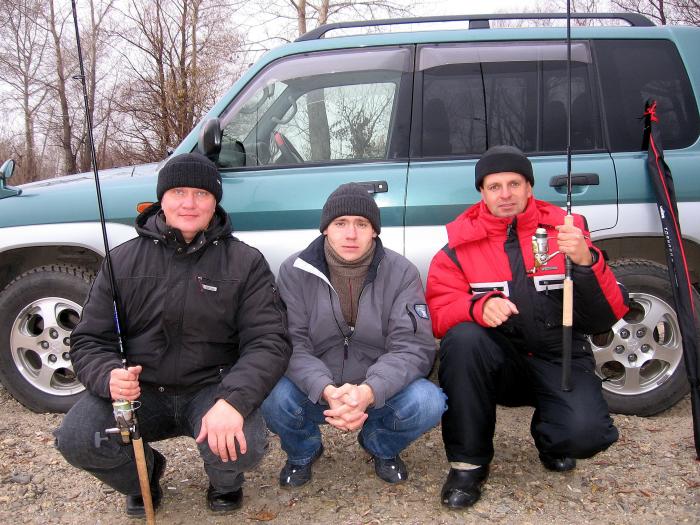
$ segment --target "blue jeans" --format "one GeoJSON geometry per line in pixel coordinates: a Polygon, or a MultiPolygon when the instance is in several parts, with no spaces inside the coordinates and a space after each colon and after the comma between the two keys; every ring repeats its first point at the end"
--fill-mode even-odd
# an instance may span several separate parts
{"type": "MultiPolygon", "coordinates": [[[[90,473],[122,494],[138,495],[140,491],[132,446],[122,444],[120,439],[111,438],[96,445],[94,436],[98,432],[104,436],[104,430],[115,426],[111,402],[86,392],[66,415],[60,427],[54,432],[57,448],[70,464],[90,473]]],[[[136,412],[143,441],[149,476],[153,469],[153,451],[150,446],[150,442],[181,436],[196,437],[200,430],[202,418],[215,402],[218,385],[212,384],[192,393],[172,395],[161,393],[154,389],[142,386],[140,399],[141,406],[136,412]]],[[[236,490],[244,483],[243,472],[254,468],[263,457],[267,446],[267,431],[260,411],[256,410],[245,419],[243,429],[247,444],[247,453],[242,455],[238,451],[238,460],[224,463],[210,449],[206,440],[197,446],[212,487],[225,493],[236,490]]]]}
{"type": "MultiPolygon", "coordinates": [[[[383,459],[393,458],[421,435],[438,424],[443,413],[446,409],[446,397],[438,386],[425,379],[417,379],[387,401],[380,409],[369,408],[367,412],[368,416],[361,430],[363,445],[369,453],[383,459]]],[[[328,409],[327,405],[319,403],[315,404],[288,378],[282,377],[261,407],[268,428],[280,437],[282,449],[286,452],[290,463],[296,465],[308,464],[321,447],[321,434],[318,426],[325,423],[323,411],[328,409]]]]}

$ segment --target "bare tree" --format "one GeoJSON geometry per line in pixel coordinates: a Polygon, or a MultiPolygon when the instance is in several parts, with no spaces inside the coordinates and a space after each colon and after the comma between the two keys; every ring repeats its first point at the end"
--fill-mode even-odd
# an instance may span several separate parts
{"type": "Polygon", "coordinates": [[[677,19],[678,21],[689,25],[700,26],[700,1],[696,0],[674,0],[674,5],[677,12],[677,19]]]}
{"type": "Polygon", "coordinates": [[[648,17],[660,25],[665,25],[670,22],[669,17],[672,6],[664,0],[611,0],[611,4],[616,8],[625,11],[633,12],[642,14],[648,17]]]}
{"type": "Polygon", "coordinates": [[[29,182],[41,178],[40,162],[37,156],[35,127],[37,116],[47,95],[45,87],[45,59],[47,43],[46,35],[36,23],[36,19],[42,8],[42,2],[35,0],[1,0],[0,20],[4,28],[8,29],[8,38],[3,38],[0,42],[0,71],[3,79],[11,90],[7,98],[10,103],[22,112],[24,127],[24,146],[19,146],[13,141],[6,142],[16,148],[13,156],[18,157],[18,174],[14,180],[21,182],[29,182]]]}
{"type": "MultiPolygon", "coordinates": [[[[98,164],[102,160],[105,154],[110,135],[111,111],[113,99],[116,93],[114,75],[101,74],[97,62],[107,59],[106,49],[111,32],[107,24],[114,5],[115,0],[102,0],[96,5],[94,0],[89,0],[87,17],[89,22],[86,26],[87,31],[82,34],[83,50],[85,62],[88,99],[88,106],[95,129],[96,145],[98,164]],[[97,89],[98,81],[107,89],[99,93],[97,89]]],[[[90,147],[87,137],[87,131],[83,125],[81,131],[76,137],[79,150],[79,171],[89,171],[91,162],[90,147]]]]}
{"type": "Polygon", "coordinates": [[[227,79],[236,75],[232,59],[235,52],[241,48],[241,38],[227,25],[231,15],[230,7],[213,0],[131,0],[121,14],[129,25],[120,32],[119,37],[124,45],[121,50],[126,67],[124,82],[116,107],[123,117],[119,129],[129,144],[128,149],[139,151],[138,160],[156,160],[165,156],[169,148],[175,146],[185,137],[226,85],[231,84],[227,79]]]}
{"type": "Polygon", "coordinates": [[[288,41],[305,33],[309,30],[332,21],[347,20],[370,20],[382,18],[392,18],[410,16],[414,5],[419,4],[420,0],[407,2],[399,0],[262,0],[249,6],[257,11],[259,20],[261,15],[275,20],[276,33],[271,39],[288,41]],[[281,21],[282,26],[279,30],[281,21]]]}
{"type": "MultiPolygon", "coordinates": [[[[44,118],[47,135],[60,150],[62,162],[59,172],[68,173],[90,170],[91,156],[87,135],[85,106],[82,85],[78,76],[79,70],[71,9],[67,3],[49,0],[42,23],[50,39],[53,58],[53,75],[48,83],[52,94],[51,105],[44,118]]],[[[95,137],[102,137],[101,143],[105,148],[108,137],[111,105],[110,96],[113,91],[110,87],[110,79],[103,86],[105,93],[97,93],[97,84],[108,76],[105,72],[110,61],[106,49],[108,34],[106,26],[116,0],[89,0],[81,6],[79,25],[83,53],[85,76],[88,98],[87,105],[94,127],[95,137]]],[[[114,75],[110,73],[113,83],[114,75]]]]}
{"type": "Polygon", "coordinates": [[[660,25],[673,24],[683,24],[700,26],[700,1],[696,0],[611,0],[612,5],[616,8],[645,15],[660,25]]]}
{"type": "Polygon", "coordinates": [[[66,59],[64,39],[63,35],[70,13],[57,11],[54,0],[48,0],[48,12],[46,16],[46,27],[50,35],[53,45],[55,76],[51,85],[60,108],[60,124],[58,134],[60,148],[62,152],[63,166],[66,173],[75,173],[77,169],[77,148],[73,148],[73,123],[68,101],[67,84],[66,59]]]}

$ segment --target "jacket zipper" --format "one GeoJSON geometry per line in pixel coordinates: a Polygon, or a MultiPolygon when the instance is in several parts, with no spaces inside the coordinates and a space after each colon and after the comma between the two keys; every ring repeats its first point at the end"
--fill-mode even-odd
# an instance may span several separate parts
{"type": "Polygon", "coordinates": [[[177,363],[176,374],[178,374],[177,370],[180,370],[183,359],[183,339],[182,335],[184,329],[183,325],[186,306],[186,301],[188,293],[188,288],[190,284],[190,279],[192,275],[192,262],[190,256],[185,260],[186,264],[186,270],[184,274],[183,292],[181,308],[179,314],[178,322],[177,349],[175,362],[177,363]]]}
{"type": "MultiPolygon", "coordinates": [[[[344,332],[340,324],[336,315],[335,309],[333,306],[333,293],[335,293],[339,300],[338,294],[329,281],[326,282],[328,286],[331,309],[337,327],[340,333],[343,337],[343,363],[341,369],[340,379],[342,380],[344,373],[344,367],[349,355],[349,344],[356,330],[353,330],[349,335],[344,332]]],[[[362,296],[367,286],[367,283],[365,283],[358,297],[357,306],[358,304],[358,317],[359,315],[359,304],[360,306],[362,296]]],[[[379,271],[379,267],[383,261],[380,260],[377,268],[377,272],[379,271]]]]}
{"type": "MultiPolygon", "coordinates": [[[[348,335],[343,331],[339,322],[336,316],[335,310],[333,306],[332,295],[334,292],[338,297],[337,291],[329,284],[329,298],[331,301],[331,309],[339,331],[343,337],[343,362],[340,375],[341,383],[344,376],[344,370],[345,364],[349,356],[349,344],[355,332],[355,329],[348,335]]],[[[358,317],[359,315],[359,305],[361,302],[361,298],[367,286],[365,284],[362,289],[358,298],[358,317]]]]}

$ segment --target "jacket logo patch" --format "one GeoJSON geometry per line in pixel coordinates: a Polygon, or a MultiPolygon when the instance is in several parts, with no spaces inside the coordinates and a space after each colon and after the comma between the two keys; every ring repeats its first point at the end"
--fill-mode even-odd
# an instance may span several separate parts
{"type": "Polygon", "coordinates": [[[429,319],[428,309],[426,304],[415,304],[414,306],[414,310],[416,314],[420,317],[424,319],[429,319]]]}
{"type": "Polygon", "coordinates": [[[206,284],[201,276],[197,276],[197,280],[199,284],[200,290],[200,292],[208,291],[211,292],[216,292],[218,289],[218,287],[213,285],[206,284]]]}

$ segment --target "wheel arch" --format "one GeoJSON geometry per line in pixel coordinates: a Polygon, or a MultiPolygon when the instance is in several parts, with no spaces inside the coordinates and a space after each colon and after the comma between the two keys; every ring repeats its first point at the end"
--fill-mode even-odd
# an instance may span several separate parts
{"type": "MultiPolygon", "coordinates": [[[[655,262],[667,266],[664,238],[660,236],[635,236],[633,237],[622,237],[594,240],[594,244],[606,254],[609,262],[624,259],[643,259],[655,262]]],[[[700,244],[691,239],[685,238],[683,244],[692,284],[698,289],[700,283],[700,244]]]]}
{"type": "MultiPolygon", "coordinates": [[[[32,268],[57,264],[80,266],[97,273],[104,257],[104,246],[100,224],[96,223],[69,223],[0,228],[0,292],[16,278],[32,268]]],[[[133,226],[116,223],[108,223],[106,227],[108,234],[110,249],[137,235],[133,226]]]]}
{"type": "Polygon", "coordinates": [[[14,279],[33,268],[47,265],[60,264],[85,267],[94,273],[98,272],[103,256],[88,248],[80,246],[48,246],[35,246],[13,249],[1,253],[2,261],[0,265],[0,290],[4,289],[14,279]]]}

